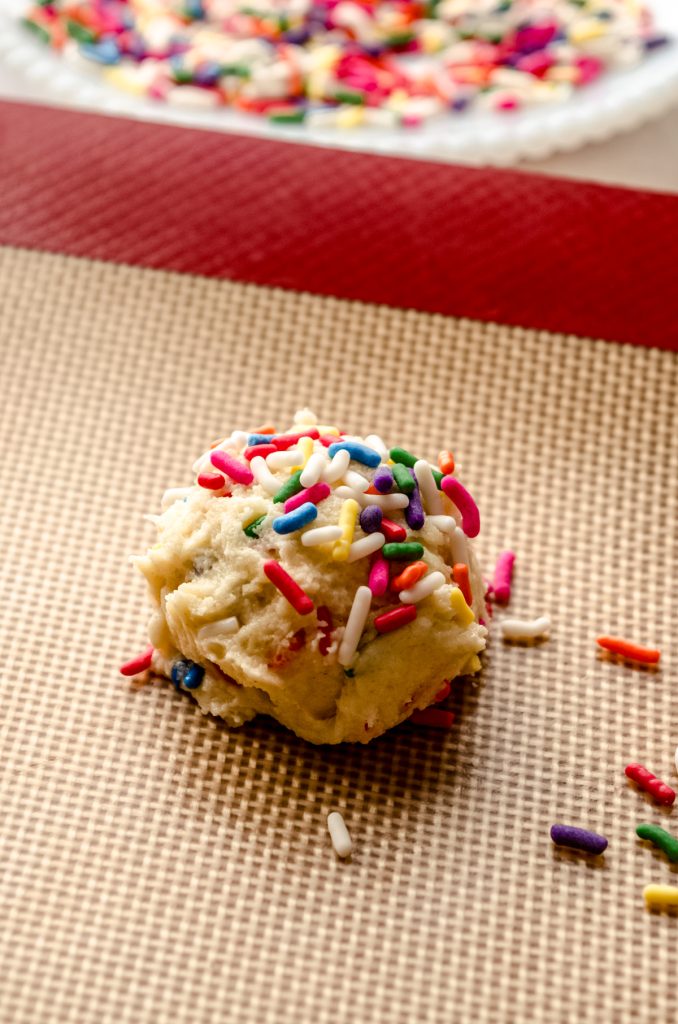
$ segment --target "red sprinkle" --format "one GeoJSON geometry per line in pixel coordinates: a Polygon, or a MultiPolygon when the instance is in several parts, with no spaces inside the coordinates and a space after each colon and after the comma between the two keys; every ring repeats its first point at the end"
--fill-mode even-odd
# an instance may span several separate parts
{"type": "Polygon", "coordinates": [[[374,621],[374,626],[378,633],[387,633],[399,628],[413,621],[417,616],[417,610],[416,605],[410,604],[403,604],[398,607],[392,609],[377,616],[374,621]]]}
{"type": "Polygon", "coordinates": [[[271,441],[277,450],[286,450],[291,447],[304,437],[310,437],[314,439],[319,439],[319,431],[315,428],[310,428],[306,430],[292,434],[274,436],[271,441]]]}
{"type": "Polygon", "coordinates": [[[262,444],[248,447],[244,450],[243,455],[246,460],[250,461],[257,456],[261,456],[264,458],[278,450],[274,444],[262,444]]]}
{"type": "Polygon", "coordinates": [[[472,605],[472,596],[469,578],[469,573],[468,566],[463,563],[458,563],[453,566],[452,574],[454,582],[458,585],[467,604],[470,608],[472,605]]]}
{"type": "Polygon", "coordinates": [[[661,655],[659,650],[646,648],[620,638],[605,636],[599,636],[596,641],[600,647],[611,653],[630,660],[646,664],[658,664],[661,655]]]}
{"type": "Polygon", "coordinates": [[[308,614],[315,608],[312,600],[277,561],[269,560],[264,563],[263,569],[267,577],[300,615],[308,614]]]}
{"type": "Polygon", "coordinates": [[[224,477],[219,473],[215,473],[203,472],[198,475],[197,482],[203,488],[211,490],[220,490],[225,486],[226,482],[224,477]]]}
{"type": "Polygon", "coordinates": [[[153,645],[149,645],[144,651],[120,667],[120,671],[123,676],[133,676],[141,673],[147,670],[151,667],[153,653],[154,651],[153,645]]]}
{"type": "Polygon", "coordinates": [[[310,502],[316,505],[330,495],[331,491],[330,485],[324,482],[320,482],[302,490],[287,500],[284,505],[284,509],[285,513],[289,513],[304,504],[310,502]]]}
{"type": "Polygon", "coordinates": [[[254,479],[253,473],[249,467],[240,462],[232,456],[222,450],[213,450],[210,457],[212,464],[218,469],[227,474],[234,482],[247,485],[251,484],[254,479]]]}
{"type": "Polygon", "coordinates": [[[434,708],[427,708],[422,710],[415,710],[410,717],[412,724],[448,730],[453,726],[455,716],[453,712],[434,708]]]}
{"type": "Polygon", "coordinates": [[[626,766],[625,771],[626,776],[634,782],[643,790],[649,793],[658,803],[669,806],[673,804],[676,798],[676,794],[673,789],[653,775],[649,770],[642,766],[634,763],[626,766]]]}
{"type": "Polygon", "coordinates": [[[451,689],[451,685],[450,681],[446,680],[443,684],[442,688],[439,690],[434,699],[434,703],[439,703],[446,699],[449,695],[451,689]]]}
{"type": "Polygon", "coordinates": [[[335,435],[321,435],[318,439],[323,446],[328,447],[332,444],[337,442],[339,438],[335,435]]]}
{"type": "Polygon", "coordinates": [[[380,530],[386,538],[386,543],[397,543],[405,541],[407,533],[404,527],[386,518],[382,518],[380,530]]]}

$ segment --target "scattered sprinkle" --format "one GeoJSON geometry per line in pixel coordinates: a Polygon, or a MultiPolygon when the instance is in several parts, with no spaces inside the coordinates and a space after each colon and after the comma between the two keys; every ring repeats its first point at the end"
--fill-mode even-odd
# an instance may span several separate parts
{"type": "Polygon", "coordinates": [[[210,641],[212,639],[233,635],[239,631],[240,624],[236,616],[230,616],[229,617],[209,623],[204,626],[198,631],[197,638],[202,643],[210,641]]]}
{"type": "Polygon", "coordinates": [[[332,552],[332,558],[336,561],[345,561],[348,557],[351,544],[352,543],[359,510],[358,502],[353,499],[349,498],[343,502],[339,517],[339,526],[342,532],[341,538],[335,542],[332,552]]]}
{"type": "Polygon", "coordinates": [[[425,561],[415,561],[408,565],[396,576],[391,581],[391,587],[393,591],[397,593],[411,587],[429,571],[429,567],[425,561]]]}
{"type": "Polygon", "coordinates": [[[314,528],[304,532],[301,536],[301,542],[305,547],[316,546],[327,543],[332,543],[340,539],[342,535],[342,531],[340,527],[332,525],[314,528]]]}
{"type": "Polygon", "coordinates": [[[462,626],[470,625],[475,619],[475,615],[462,594],[461,589],[457,587],[453,587],[450,592],[450,601],[454,616],[462,626]]]}
{"type": "Polygon", "coordinates": [[[677,797],[674,790],[655,776],[647,769],[639,764],[633,763],[626,766],[625,775],[635,783],[642,790],[651,795],[656,802],[666,806],[672,805],[677,797]]]}
{"type": "Polygon", "coordinates": [[[510,642],[512,641],[521,642],[546,638],[550,632],[551,624],[551,618],[545,615],[532,620],[506,619],[499,624],[503,639],[510,642]]]}
{"type": "Polygon", "coordinates": [[[381,463],[381,457],[379,453],[366,445],[356,441],[349,441],[343,440],[330,445],[328,451],[331,458],[338,452],[344,450],[348,452],[351,460],[358,462],[372,468],[376,468],[381,463]]]}
{"type": "Polygon", "coordinates": [[[373,505],[363,508],[360,513],[359,520],[361,529],[367,534],[374,533],[381,530],[383,515],[382,509],[378,506],[373,505]]]}
{"type": "Polygon", "coordinates": [[[339,812],[335,811],[329,814],[327,820],[327,824],[333,847],[337,855],[341,858],[346,858],[350,856],[352,851],[352,842],[347,828],[342,816],[339,812]]]}
{"type": "Polygon", "coordinates": [[[656,884],[647,884],[643,890],[643,894],[647,908],[659,911],[678,907],[678,887],[668,885],[656,884]]]}
{"type": "Polygon", "coordinates": [[[394,484],[394,477],[390,468],[386,466],[380,466],[374,475],[373,482],[375,488],[380,494],[385,494],[390,492],[394,484]]]}
{"type": "Polygon", "coordinates": [[[453,579],[461,591],[466,602],[470,607],[473,602],[468,566],[463,563],[455,563],[453,567],[452,574],[453,579]]]}
{"type": "Polygon", "coordinates": [[[373,556],[369,573],[368,584],[372,593],[376,597],[382,597],[386,593],[389,583],[389,566],[380,552],[373,556]]]}
{"type": "Polygon", "coordinates": [[[301,490],[296,494],[285,501],[284,508],[286,513],[291,512],[308,502],[316,505],[329,496],[331,492],[330,486],[324,482],[320,482],[301,490]]]}
{"type": "Polygon", "coordinates": [[[149,645],[145,650],[124,664],[120,668],[120,672],[123,676],[130,677],[145,672],[151,667],[154,650],[153,645],[149,645]]]}
{"type": "Polygon", "coordinates": [[[414,485],[414,489],[410,496],[409,503],[405,510],[405,517],[409,527],[413,530],[419,530],[423,528],[425,519],[419,488],[415,481],[414,470],[408,470],[414,485]]]}
{"type": "Polygon", "coordinates": [[[250,467],[245,465],[226,452],[220,449],[216,449],[211,452],[210,458],[213,465],[231,478],[236,483],[247,485],[253,483],[254,477],[250,467]]]}
{"type": "Polygon", "coordinates": [[[279,534],[288,534],[297,531],[316,519],[318,514],[318,508],[311,502],[307,502],[290,512],[279,516],[274,519],[272,525],[275,532],[279,534]]]}
{"type": "Polygon", "coordinates": [[[411,587],[401,591],[399,596],[401,601],[406,604],[416,604],[428,597],[445,584],[446,581],[443,573],[439,571],[434,571],[429,573],[411,587]]]}
{"type": "Polygon", "coordinates": [[[252,520],[249,524],[244,527],[244,533],[251,538],[257,538],[259,535],[259,529],[266,518],[266,513],[265,513],[252,520]]]}
{"type": "Polygon", "coordinates": [[[449,451],[445,450],[440,452],[438,458],[438,462],[439,468],[444,475],[450,475],[454,473],[455,465],[454,455],[449,451]]]}
{"type": "Polygon", "coordinates": [[[553,824],[550,830],[551,839],[556,845],[563,846],[596,855],[602,854],[608,848],[608,839],[594,832],[577,827],[561,824],[553,824]]]}
{"type": "Polygon", "coordinates": [[[171,670],[171,680],[176,688],[197,689],[202,683],[204,676],[204,668],[197,663],[186,659],[179,659],[173,663],[171,670]]]}
{"type": "Polygon", "coordinates": [[[263,457],[257,456],[251,460],[250,464],[255,480],[259,484],[266,490],[269,495],[276,495],[280,486],[278,481],[272,473],[263,457]]]}
{"type": "Polygon", "coordinates": [[[410,495],[415,491],[415,482],[405,466],[397,463],[394,463],[392,470],[393,479],[398,490],[405,494],[410,495]]]}
{"type": "Polygon", "coordinates": [[[650,824],[642,824],[637,826],[636,833],[639,838],[650,841],[665,853],[668,858],[673,862],[678,862],[678,840],[667,831],[658,826],[650,824]]]}
{"type": "Polygon", "coordinates": [[[492,595],[497,602],[505,604],[509,602],[511,593],[511,584],[514,564],[516,557],[514,551],[505,551],[500,554],[495,567],[492,584],[492,595]]]}
{"type": "Polygon", "coordinates": [[[198,475],[197,480],[198,485],[209,490],[220,490],[225,487],[226,482],[224,476],[219,473],[215,473],[203,472],[198,475]]]}
{"type": "Polygon", "coordinates": [[[404,542],[400,543],[386,543],[382,550],[383,557],[390,561],[394,560],[399,561],[414,561],[422,559],[424,552],[423,546],[417,542],[404,542]]]}
{"type": "Polygon", "coordinates": [[[659,650],[643,647],[623,639],[609,636],[600,636],[595,640],[599,646],[611,654],[619,656],[628,660],[640,663],[653,665],[658,663],[661,655],[659,650]]]}
{"type": "Polygon", "coordinates": [[[462,529],[467,537],[473,538],[478,535],[480,528],[480,517],[476,503],[468,491],[455,476],[444,476],[441,485],[443,491],[458,509],[462,518],[462,529]]]}
{"type": "Polygon", "coordinates": [[[298,472],[293,473],[273,496],[273,503],[284,503],[291,497],[300,491],[302,487],[300,480],[301,474],[301,470],[296,471],[298,472]]]}
{"type": "Polygon", "coordinates": [[[352,563],[363,558],[373,554],[383,546],[385,541],[383,534],[379,533],[372,533],[355,541],[351,544],[347,558],[348,563],[352,563]]]}

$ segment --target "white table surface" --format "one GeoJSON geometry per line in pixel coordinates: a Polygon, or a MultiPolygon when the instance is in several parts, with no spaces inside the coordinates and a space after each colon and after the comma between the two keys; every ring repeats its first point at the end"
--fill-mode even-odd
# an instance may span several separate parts
{"type": "MultiPolygon", "coordinates": [[[[678,107],[657,120],[632,131],[601,143],[593,144],[575,152],[557,155],[545,160],[521,162],[517,167],[555,175],[613,184],[678,193],[678,107]]],[[[51,99],[48,89],[43,85],[30,82],[0,64],[0,98],[48,103],[51,99]]]]}

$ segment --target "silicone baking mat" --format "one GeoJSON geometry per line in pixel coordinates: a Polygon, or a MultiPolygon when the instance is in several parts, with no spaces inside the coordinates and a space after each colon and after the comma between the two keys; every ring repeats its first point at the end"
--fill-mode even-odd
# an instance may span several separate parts
{"type": "Polygon", "coordinates": [[[460,1022],[652,1022],[672,1020],[676,1011],[675,918],[647,913],[641,895],[644,883],[678,881],[677,869],[635,840],[637,822],[674,823],[627,784],[622,767],[636,758],[670,781],[673,748],[678,740],[676,669],[677,356],[666,352],[205,278],[4,247],[0,252],[2,407],[0,411],[2,758],[0,762],[0,1018],[13,1024],[201,1024],[221,1020],[242,1024],[460,1022]],[[553,638],[535,648],[506,647],[493,632],[481,678],[455,690],[456,726],[447,734],[406,725],[365,747],[313,748],[267,720],[229,731],[161,682],[138,687],[118,677],[117,664],[145,643],[146,596],[126,558],[152,540],[142,514],[156,510],[163,487],[188,481],[192,456],[224,429],[273,419],[282,425],[304,403],[350,428],[375,430],[433,458],[443,440],[452,447],[482,511],[480,553],[486,568],[507,544],[519,554],[511,611],[524,616],[552,615],[553,638]],[[593,638],[604,630],[662,646],[661,671],[640,671],[598,659],[593,638]],[[554,849],[547,833],[553,820],[592,826],[610,837],[609,851],[598,865],[554,849]],[[331,850],[324,819],[340,808],[355,839],[352,859],[340,863],[331,850]]]}

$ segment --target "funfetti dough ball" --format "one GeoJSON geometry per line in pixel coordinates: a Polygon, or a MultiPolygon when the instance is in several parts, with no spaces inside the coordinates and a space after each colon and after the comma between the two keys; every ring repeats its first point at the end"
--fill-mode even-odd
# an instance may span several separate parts
{"type": "Polygon", "coordinates": [[[388,449],[378,436],[347,436],[303,410],[288,432],[259,434],[237,431],[197,459],[193,487],[165,492],[156,545],[136,562],[148,581],[156,608],[149,627],[151,646],[145,663],[193,695],[202,709],[236,727],[264,712],[312,743],[366,742],[434,702],[447,680],[478,671],[487,630],[478,622],[484,611],[484,585],[468,539],[479,531],[478,513],[472,498],[453,474],[446,475],[398,447],[388,449]]]}

